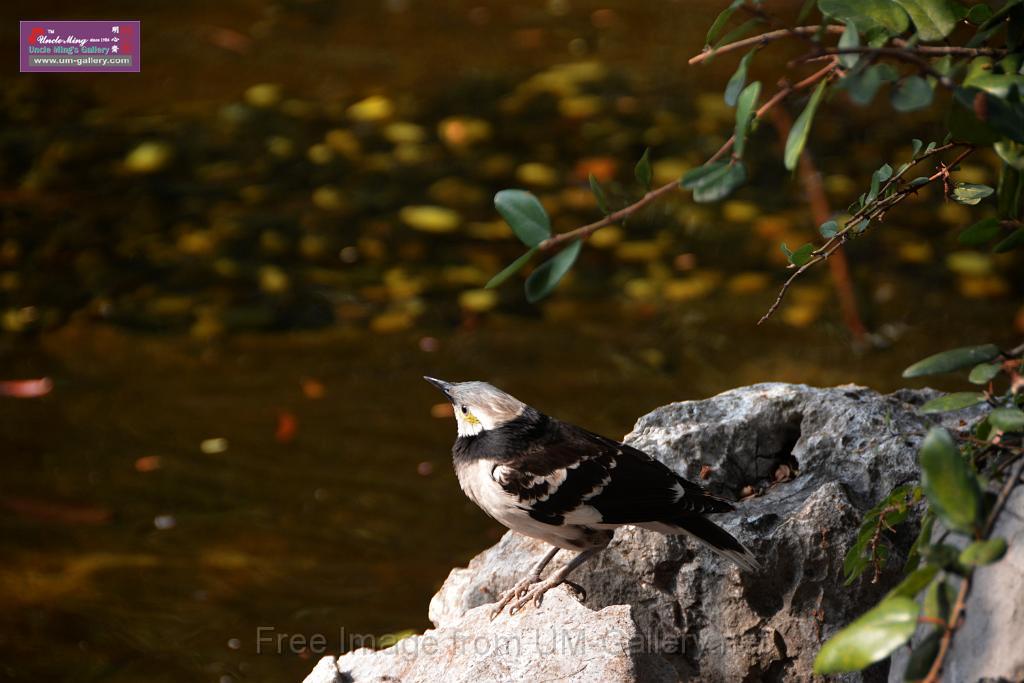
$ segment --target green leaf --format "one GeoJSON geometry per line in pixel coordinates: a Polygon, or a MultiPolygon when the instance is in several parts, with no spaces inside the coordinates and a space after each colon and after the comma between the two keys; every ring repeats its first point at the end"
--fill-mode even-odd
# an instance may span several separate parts
{"type": "Polygon", "coordinates": [[[912,144],[912,158],[917,158],[917,154],[921,149],[924,143],[920,139],[914,138],[916,139],[912,139],[911,146],[912,144]]]}
{"type": "MultiPolygon", "coordinates": [[[[1024,218],[1024,171],[1018,169],[1012,164],[1004,159],[999,171],[997,186],[997,211],[1000,218],[1012,219],[1024,218]]],[[[1017,242],[1013,239],[1009,248],[1014,248],[1017,242]]],[[[1024,156],[1020,159],[1024,163],[1024,156]]],[[[1023,151],[1024,146],[1020,146],[1023,151]]]]}
{"type": "Polygon", "coordinates": [[[958,236],[958,241],[962,244],[969,246],[980,246],[989,242],[999,234],[1000,230],[1000,223],[997,218],[992,217],[981,220],[963,230],[958,236]]]}
{"type": "Polygon", "coordinates": [[[925,616],[945,621],[949,619],[951,609],[956,600],[957,592],[952,585],[943,579],[939,579],[930,585],[923,601],[923,608],[925,616]]]}
{"type": "Polygon", "coordinates": [[[929,509],[924,515],[920,530],[908,554],[907,560],[903,569],[904,573],[909,573],[917,568],[921,560],[922,548],[926,547],[930,542],[935,516],[929,509]]]}
{"type": "Polygon", "coordinates": [[[949,372],[974,365],[978,363],[992,361],[1000,354],[999,348],[992,344],[986,344],[977,346],[963,347],[945,351],[935,354],[915,363],[904,370],[902,374],[903,379],[949,372]]]}
{"type": "Polygon", "coordinates": [[[651,188],[652,174],[652,170],[650,162],[650,148],[646,148],[643,154],[634,169],[634,174],[637,180],[645,192],[650,192],[651,188]]]}
{"type": "Polygon", "coordinates": [[[550,220],[547,213],[536,196],[529,192],[517,189],[507,189],[498,192],[493,199],[495,207],[509,225],[517,237],[528,247],[534,247],[551,236],[550,220]]]}
{"type": "Polygon", "coordinates": [[[780,248],[787,257],[790,263],[798,267],[805,265],[811,258],[814,247],[812,243],[806,243],[800,247],[795,252],[789,249],[786,243],[781,243],[780,248]]]}
{"type": "Polygon", "coordinates": [[[997,253],[1002,253],[1016,248],[1020,246],[1024,245],[1024,228],[1019,228],[1012,233],[993,247],[993,251],[997,253]]]}
{"type": "Polygon", "coordinates": [[[693,191],[694,200],[699,203],[707,203],[719,201],[745,182],[746,178],[746,170],[742,162],[733,162],[720,161],[704,165],[688,172],[680,181],[683,187],[693,191]]]}
{"type": "Polygon", "coordinates": [[[976,25],[980,25],[987,21],[992,15],[992,9],[983,3],[970,7],[967,14],[966,19],[969,22],[976,25]]]}
{"type": "Polygon", "coordinates": [[[947,0],[895,0],[909,15],[915,26],[920,39],[926,41],[938,41],[944,39],[955,27],[957,20],[952,4],[947,0]]]}
{"type": "Polygon", "coordinates": [[[1020,432],[1024,431],[1024,412],[1016,408],[1003,407],[994,409],[989,415],[988,419],[992,426],[1004,432],[1020,432]]]}
{"type": "Polygon", "coordinates": [[[960,549],[955,546],[947,544],[937,543],[923,548],[922,549],[922,555],[926,562],[940,567],[945,569],[956,570],[960,549]]]}
{"type": "Polygon", "coordinates": [[[745,87],[738,99],[736,114],[734,152],[738,158],[743,157],[748,129],[756,108],[761,88],[761,83],[756,81],[745,87]]]}
{"type": "Polygon", "coordinates": [[[865,553],[865,546],[861,544],[857,544],[849,550],[844,560],[844,573],[846,577],[844,585],[849,586],[864,572],[868,565],[870,559],[865,553]]]}
{"type": "Polygon", "coordinates": [[[839,82],[847,90],[852,101],[859,106],[865,106],[872,101],[883,81],[877,64],[857,72],[852,73],[839,82]]]}
{"type": "Polygon", "coordinates": [[[889,0],[819,0],[818,5],[822,13],[843,22],[854,21],[862,31],[870,31],[877,28],[883,29],[888,33],[893,35],[901,33],[909,27],[909,20],[906,12],[897,5],[889,0]]]}
{"type": "Polygon", "coordinates": [[[1015,86],[1019,88],[1024,84],[1024,76],[1016,74],[996,74],[986,71],[964,79],[963,86],[980,89],[998,98],[1004,99],[1008,97],[1011,88],[1015,86]]]}
{"type": "Polygon", "coordinates": [[[959,203],[967,205],[976,205],[983,199],[993,194],[994,189],[988,185],[957,182],[951,195],[953,199],[959,203]]]}
{"type": "Polygon", "coordinates": [[[799,24],[803,22],[809,14],[811,10],[816,4],[816,0],[804,0],[800,10],[797,16],[796,22],[799,24]]]}
{"type": "Polygon", "coordinates": [[[978,385],[984,385],[993,380],[998,375],[1002,368],[1002,363],[983,363],[977,365],[972,369],[968,379],[972,383],[978,385]]]}
{"type": "Polygon", "coordinates": [[[583,243],[578,239],[573,241],[550,259],[536,268],[527,279],[525,285],[526,298],[531,303],[535,303],[549,294],[569,270],[578,256],[583,243]]]}
{"type": "Polygon", "coordinates": [[[919,413],[926,414],[946,412],[959,410],[982,402],[986,399],[983,394],[976,392],[955,392],[931,400],[922,405],[919,409],[919,413]]]}
{"type": "Polygon", "coordinates": [[[836,220],[829,220],[819,226],[819,232],[823,238],[829,239],[837,234],[839,227],[836,220]]]}
{"type": "Polygon", "coordinates": [[[524,267],[538,250],[538,247],[533,247],[515,260],[508,266],[490,279],[485,286],[486,289],[492,289],[501,285],[513,275],[524,267]]]}
{"type": "Polygon", "coordinates": [[[750,33],[754,27],[763,22],[760,17],[755,17],[748,20],[739,26],[730,31],[716,42],[711,51],[711,54],[705,59],[705,63],[710,62],[713,57],[718,47],[738,40],[750,33]]]}
{"type": "Polygon", "coordinates": [[[1005,539],[997,537],[986,540],[978,540],[967,546],[959,555],[959,563],[969,567],[986,566],[999,560],[1005,555],[1007,548],[1007,543],[1005,539]]]}
{"type": "Polygon", "coordinates": [[[736,70],[728,82],[724,92],[724,100],[730,106],[735,106],[738,98],[746,83],[747,72],[749,64],[756,51],[756,48],[742,57],[736,70]]]}
{"type": "Polygon", "coordinates": [[[793,124],[786,142],[784,155],[785,169],[790,170],[795,169],[808,138],[814,116],[825,89],[826,82],[821,80],[816,87],[807,105],[793,124]]]}
{"type": "Polygon", "coordinates": [[[945,429],[936,427],[930,430],[919,452],[919,459],[922,471],[921,485],[936,515],[948,528],[967,533],[974,531],[981,505],[981,491],[976,477],[954,444],[952,438],[945,429]]]}
{"type": "Polygon", "coordinates": [[[925,639],[913,648],[907,663],[902,679],[907,682],[916,682],[926,677],[938,653],[942,634],[942,630],[933,630],[925,639]]]}
{"type": "Polygon", "coordinates": [[[607,216],[610,212],[608,206],[608,201],[605,193],[593,173],[589,173],[589,183],[591,191],[595,198],[598,207],[601,212],[607,216]]]}
{"type": "Polygon", "coordinates": [[[872,174],[870,188],[865,201],[866,204],[873,202],[877,198],[881,183],[891,178],[893,171],[889,164],[885,164],[872,174]]]}
{"type": "Polygon", "coordinates": [[[1006,163],[1018,171],[1024,170],[1024,145],[1008,139],[1003,139],[993,145],[998,156],[1006,163]]]}
{"type": "Polygon", "coordinates": [[[927,564],[913,571],[886,595],[886,599],[897,597],[915,598],[919,592],[925,589],[931,582],[938,572],[940,568],[935,565],[927,564]]]}
{"type": "Polygon", "coordinates": [[[934,95],[932,87],[927,80],[919,76],[913,75],[904,79],[897,84],[891,95],[891,103],[894,109],[901,112],[913,111],[927,107],[932,103],[934,95]]]}
{"type": "Polygon", "coordinates": [[[820,650],[814,662],[814,674],[827,674],[858,671],[886,657],[910,638],[916,629],[920,606],[910,598],[898,597],[885,600],[833,636],[820,650]]]}
{"type": "Polygon", "coordinates": [[[706,36],[706,44],[711,45],[716,39],[728,21],[738,8],[743,4],[744,0],[733,0],[734,1],[720,13],[712,24],[706,36]]]}
{"type": "MultiPolygon", "coordinates": [[[[860,47],[859,33],[856,24],[852,19],[846,22],[845,29],[838,42],[838,48],[855,48],[860,47]]],[[[839,56],[840,64],[847,69],[851,69],[855,67],[861,58],[861,55],[853,53],[839,56]]]]}

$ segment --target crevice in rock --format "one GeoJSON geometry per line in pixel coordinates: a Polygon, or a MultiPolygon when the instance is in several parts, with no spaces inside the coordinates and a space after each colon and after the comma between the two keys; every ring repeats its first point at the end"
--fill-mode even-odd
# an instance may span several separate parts
{"type": "Polygon", "coordinates": [[[778,653],[778,658],[771,662],[769,666],[763,673],[761,680],[771,683],[781,682],[787,679],[787,674],[795,658],[796,657],[788,655],[786,643],[781,633],[777,629],[773,633],[773,642],[778,653]]]}
{"type": "Polygon", "coordinates": [[[786,415],[784,419],[771,425],[771,429],[763,429],[757,434],[753,458],[748,457],[739,463],[731,459],[726,461],[726,476],[724,484],[735,499],[740,499],[762,494],[772,486],[790,481],[799,474],[800,464],[793,452],[801,438],[803,417],[799,411],[786,415]]]}
{"type": "MultiPolygon", "coordinates": [[[[683,565],[692,560],[692,554],[684,547],[678,548],[678,554],[655,563],[652,570],[652,584],[657,588],[665,593],[670,595],[674,594],[679,572],[683,565]]],[[[669,543],[678,539],[670,537],[669,543]]]]}

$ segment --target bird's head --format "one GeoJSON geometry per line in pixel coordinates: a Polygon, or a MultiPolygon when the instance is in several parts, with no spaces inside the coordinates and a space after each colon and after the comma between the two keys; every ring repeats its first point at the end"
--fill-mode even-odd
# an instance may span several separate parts
{"type": "Polygon", "coordinates": [[[453,383],[429,377],[423,378],[442,391],[453,405],[459,436],[470,436],[502,426],[521,415],[527,406],[516,398],[485,382],[475,381],[453,383]]]}

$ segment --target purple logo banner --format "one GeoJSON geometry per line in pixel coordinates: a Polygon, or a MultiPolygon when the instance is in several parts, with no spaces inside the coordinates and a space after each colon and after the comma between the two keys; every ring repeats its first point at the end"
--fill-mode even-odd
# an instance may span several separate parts
{"type": "Polygon", "coordinates": [[[139,72],[141,68],[141,21],[20,21],[20,72],[139,72]]]}

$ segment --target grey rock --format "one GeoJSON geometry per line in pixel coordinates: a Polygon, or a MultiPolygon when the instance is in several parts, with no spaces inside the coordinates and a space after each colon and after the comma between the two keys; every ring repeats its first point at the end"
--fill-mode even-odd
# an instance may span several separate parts
{"type": "Polygon", "coordinates": [[[515,616],[503,614],[491,621],[491,608],[483,606],[468,611],[447,625],[401,641],[393,647],[380,651],[359,649],[337,658],[324,657],[304,683],[380,682],[389,681],[432,681],[450,683],[475,683],[479,681],[565,681],[573,683],[628,683],[638,680],[663,681],[673,680],[673,671],[660,660],[649,661],[648,655],[637,648],[640,638],[628,605],[613,606],[594,611],[582,605],[562,586],[548,593],[541,607],[515,616]]]}
{"type": "MultiPolygon", "coordinates": [[[[670,404],[641,417],[625,440],[715,491],[737,499],[754,490],[732,513],[714,518],[755,552],[765,567],[760,574],[742,574],[733,564],[686,540],[630,527],[619,529],[609,547],[572,576],[586,591],[585,609],[563,591],[551,593],[539,610],[529,607],[513,617],[503,616],[494,622],[503,634],[517,634],[562,621],[563,613],[588,630],[602,628],[603,615],[614,614],[616,631],[627,634],[626,621],[634,624],[633,646],[619,654],[621,667],[608,670],[641,681],[696,680],[704,681],[809,680],[816,651],[833,633],[872,606],[897,581],[900,558],[895,556],[877,582],[862,581],[843,587],[843,557],[855,539],[862,514],[896,486],[917,479],[916,450],[931,424],[914,409],[936,393],[907,391],[885,396],[855,385],[821,389],[799,385],[763,384],[737,389],[706,400],[670,404]]],[[[428,609],[437,631],[488,628],[479,609],[520,578],[548,546],[510,532],[463,568],[454,569],[428,609]]],[[[486,668],[475,658],[459,652],[443,672],[422,658],[402,659],[403,681],[426,680],[506,681],[539,665],[532,654],[486,668]]],[[[348,681],[379,680],[380,673],[394,671],[386,651],[342,656],[348,681]]],[[[844,680],[885,680],[888,666],[885,662],[844,680]]],[[[907,529],[897,545],[908,546],[917,530],[907,529]]],[[[553,562],[548,571],[571,559],[564,551],[553,562]]],[[[574,669],[568,664],[560,670],[571,679],[574,669]]]]}

